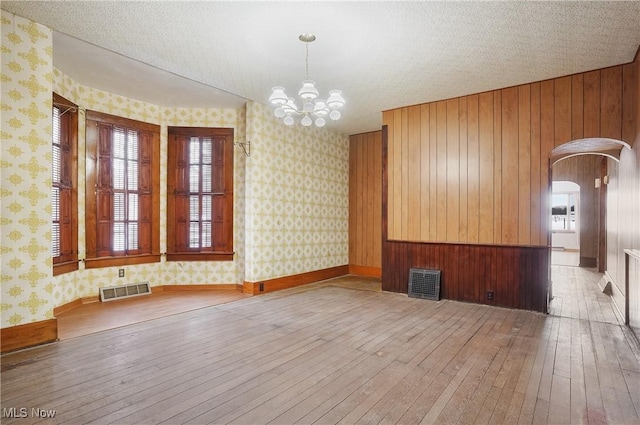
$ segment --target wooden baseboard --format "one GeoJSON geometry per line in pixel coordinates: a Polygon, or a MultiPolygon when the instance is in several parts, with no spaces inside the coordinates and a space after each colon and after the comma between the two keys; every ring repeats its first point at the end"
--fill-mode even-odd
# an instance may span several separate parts
{"type": "Polygon", "coordinates": [[[84,304],[83,301],[82,297],[77,299],[70,302],[54,308],[53,311],[54,316],[58,316],[58,315],[70,310],[71,310],[83,304],[84,304]]]}
{"type": "Polygon", "coordinates": [[[215,290],[237,290],[239,285],[233,284],[196,284],[194,285],[164,285],[157,287],[152,287],[152,291],[192,291],[215,290]]]}
{"type": "Polygon", "coordinates": [[[293,275],[256,282],[245,282],[243,286],[243,292],[246,294],[256,295],[294,287],[306,284],[349,274],[349,265],[345,265],[293,275]]]}
{"type": "Polygon", "coordinates": [[[100,301],[99,296],[91,296],[79,298],[70,302],[54,308],[53,311],[54,317],[65,312],[73,309],[82,305],[100,301]]]}
{"type": "Polygon", "coordinates": [[[58,339],[57,319],[51,319],[0,329],[0,351],[3,353],[18,350],[55,341],[58,339]]]}
{"type": "Polygon", "coordinates": [[[354,265],[350,264],[349,267],[349,274],[364,277],[372,277],[381,278],[382,274],[382,269],[379,267],[374,267],[354,265]]]}
{"type": "Polygon", "coordinates": [[[593,268],[597,267],[597,260],[596,258],[586,257],[582,257],[582,255],[579,259],[579,266],[582,267],[589,268],[593,268]]]}

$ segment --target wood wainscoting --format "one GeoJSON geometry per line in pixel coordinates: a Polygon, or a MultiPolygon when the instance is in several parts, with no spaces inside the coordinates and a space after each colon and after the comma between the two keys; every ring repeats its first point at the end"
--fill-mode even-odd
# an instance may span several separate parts
{"type": "Polygon", "coordinates": [[[546,246],[525,246],[485,245],[474,243],[419,242],[411,241],[398,241],[389,239],[388,186],[388,128],[385,124],[382,129],[382,173],[382,291],[408,293],[408,279],[410,268],[424,268],[441,270],[441,298],[535,311],[547,313],[550,288],[550,252],[548,236],[546,246]],[[493,293],[489,300],[488,291],[493,293]]]}
{"type": "Polygon", "coordinates": [[[383,245],[382,289],[386,291],[407,293],[409,272],[409,268],[421,268],[441,270],[441,297],[447,299],[542,312],[547,313],[547,288],[550,252],[548,247],[530,247],[408,242],[385,241],[383,245]],[[487,294],[490,290],[493,294],[493,299],[489,300],[487,294]]]}
{"type": "Polygon", "coordinates": [[[3,353],[56,341],[58,338],[58,333],[57,318],[40,321],[4,328],[0,330],[0,351],[3,353]]]}

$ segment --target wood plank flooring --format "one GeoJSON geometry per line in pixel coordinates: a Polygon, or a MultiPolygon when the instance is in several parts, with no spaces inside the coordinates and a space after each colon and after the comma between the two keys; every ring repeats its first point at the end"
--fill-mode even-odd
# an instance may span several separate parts
{"type": "Polygon", "coordinates": [[[63,340],[158,318],[243,299],[250,297],[235,289],[217,289],[210,290],[161,291],[144,296],[107,302],[95,302],[82,305],[58,315],[58,338],[63,340]]]}
{"type": "Polygon", "coordinates": [[[572,301],[560,296],[551,304],[554,316],[450,301],[433,302],[372,290],[373,284],[336,279],[165,317],[2,356],[2,423],[191,424],[540,424],[585,423],[640,424],[640,350],[634,337],[617,321],[606,296],[598,292],[596,275],[582,269],[568,268],[554,280],[554,292],[563,294],[562,285],[581,285],[583,300],[572,301]],[[5,408],[28,408],[26,419],[7,418],[5,408]],[[56,410],[54,419],[31,417],[31,408],[56,410]]]}

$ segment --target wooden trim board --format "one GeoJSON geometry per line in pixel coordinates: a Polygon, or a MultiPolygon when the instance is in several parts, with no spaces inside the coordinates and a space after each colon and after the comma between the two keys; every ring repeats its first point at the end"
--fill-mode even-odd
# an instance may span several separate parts
{"type": "Polygon", "coordinates": [[[57,319],[56,318],[5,328],[0,329],[0,351],[3,353],[56,341],[58,337],[57,319]]]}
{"type": "Polygon", "coordinates": [[[349,265],[343,265],[330,268],[293,275],[256,282],[245,282],[243,286],[243,292],[246,294],[256,295],[294,287],[349,274],[349,265]],[[260,290],[262,284],[262,291],[260,290]]]}
{"type": "Polygon", "coordinates": [[[382,269],[379,267],[373,267],[356,265],[350,264],[349,267],[349,274],[357,276],[381,278],[382,274],[382,269]]]}
{"type": "Polygon", "coordinates": [[[154,290],[163,291],[191,291],[214,290],[238,290],[238,285],[234,284],[196,284],[192,285],[164,285],[156,287],[152,287],[152,293],[154,290]]]}

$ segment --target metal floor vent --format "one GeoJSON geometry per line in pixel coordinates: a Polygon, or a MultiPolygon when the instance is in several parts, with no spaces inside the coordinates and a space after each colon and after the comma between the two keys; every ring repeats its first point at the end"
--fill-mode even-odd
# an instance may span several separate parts
{"type": "Polygon", "coordinates": [[[411,297],[440,301],[440,282],[441,270],[419,269],[410,268],[408,291],[408,296],[411,297]]]}
{"type": "Polygon", "coordinates": [[[100,298],[102,302],[116,300],[114,299],[119,299],[151,294],[149,282],[144,282],[140,283],[137,283],[125,285],[108,287],[100,288],[100,298]]]}

